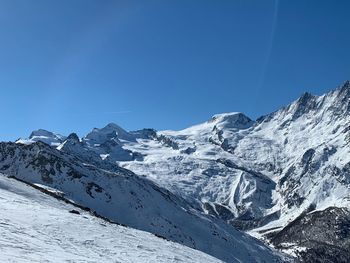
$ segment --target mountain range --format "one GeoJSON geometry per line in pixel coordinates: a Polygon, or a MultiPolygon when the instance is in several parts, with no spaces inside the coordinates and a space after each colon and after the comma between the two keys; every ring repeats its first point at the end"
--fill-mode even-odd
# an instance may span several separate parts
{"type": "MultiPolygon", "coordinates": [[[[241,113],[234,112],[215,115],[206,122],[179,131],[146,129],[135,131],[127,131],[112,122],[103,128],[96,128],[81,138],[75,133],[65,136],[41,129],[31,133],[29,137],[12,142],[0,142],[0,171],[3,175],[0,184],[0,189],[28,198],[39,195],[27,193],[31,187],[71,206],[77,206],[96,220],[153,233],[152,240],[162,239],[166,242],[175,242],[190,254],[197,249],[204,258],[205,253],[225,262],[350,262],[350,82],[346,81],[339,87],[321,96],[306,93],[290,104],[272,113],[253,120],[241,113]]],[[[59,201],[47,201],[56,208],[59,201]]],[[[186,262],[195,262],[189,258],[186,262]]]]}

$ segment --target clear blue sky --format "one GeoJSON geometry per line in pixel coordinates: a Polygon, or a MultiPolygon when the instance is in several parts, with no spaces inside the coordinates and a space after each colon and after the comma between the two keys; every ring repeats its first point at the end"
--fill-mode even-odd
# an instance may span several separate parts
{"type": "Polygon", "coordinates": [[[215,1],[171,1],[164,0],[154,1],[62,0],[58,1],[38,0],[0,0],[0,100],[0,140],[11,140],[28,135],[31,130],[42,128],[66,134],[74,130],[81,136],[94,127],[100,127],[109,122],[114,122],[129,130],[151,127],[158,129],[180,129],[206,120],[216,113],[234,111],[240,111],[253,118],[273,111],[295,99],[305,90],[318,95],[334,88],[345,80],[350,78],[350,1],[297,0],[215,1]]]}

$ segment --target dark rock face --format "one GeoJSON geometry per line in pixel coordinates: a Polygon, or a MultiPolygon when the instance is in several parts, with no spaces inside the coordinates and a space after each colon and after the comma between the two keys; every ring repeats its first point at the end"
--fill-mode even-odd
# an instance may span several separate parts
{"type": "Polygon", "coordinates": [[[280,216],[280,211],[276,211],[276,212],[270,214],[256,219],[250,220],[243,220],[239,218],[235,219],[230,221],[230,224],[234,226],[236,228],[243,231],[251,230],[252,229],[263,226],[269,223],[274,220],[277,220],[280,216]]]}
{"type": "Polygon", "coordinates": [[[145,129],[134,131],[133,131],[129,133],[136,137],[134,138],[149,139],[155,139],[157,136],[157,131],[155,129],[145,128],[145,129]]]}
{"type": "Polygon", "coordinates": [[[18,162],[27,161],[25,168],[31,167],[33,171],[39,172],[42,181],[48,184],[52,184],[57,173],[60,173],[63,168],[67,169],[68,172],[72,171],[69,163],[72,159],[65,161],[63,159],[57,158],[57,156],[50,154],[51,147],[44,143],[39,141],[34,144],[28,145],[18,145],[14,143],[0,143],[0,159],[1,163],[0,168],[1,171],[6,172],[12,175],[17,175],[22,167],[19,167],[18,162]]]}
{"type": "Polygon", "coordinates": [[[77,142],[78,143],[80,141],[78,135],[75,133],[71,133],[67,138],[67,140],[70,140],[72,142],[77,142]]]}
{"type": "Polygon", "coordinates": [[[304,114],[309,112],[310,111],[315,109],[316,107],[316,97],[309,93],[305,93],[298,99],[296,108],[292,118],[294,120],[298,118],[304,114]]]}
{"type": "Polygon", "coordinates": [[[190,147],[186,148],[186,149],[181,151],[181,153],[190,154],[194,153],[195,151],[196,153],[196,147],[190,147]]]}
{"type": "Polygon", "coordinates": [[[300,252],[300,258],[301,256],[300,262],[305,263],[346,263],[350,262],[350,252],[327,244],[318,243],[316,248],[312,248],[310,249],[306,252],[300,252]]]}
{"type": "Polygon", "coordinates": [[[328,262],[341,263],[345,263],[350,262],[350,211],[345,208],[330,207],[322,211],[316,211],[303,214],[296,219],[279,232],[272,237],[272,243],[278,248],[286,248],[286,246],[292,246],[306,247],[305,251],[299,252],[300,260],[302,262],[315,262],[324,263],[328,262]]]}
{"type": "Polygon", "coordinates": [[[178,150],[179,148],[178,144],[176,143],[178,142],[176,142],[170,138],[166,136],[162,135],[158,136],[158,134],[156,139],[161,143],[166,146],[170,147],[175,150],[178,150]]]}
{"type": "Polygon", "coordinates": [[[70,213],[80,215],[80,212],[77,210],[73,209],[68,212],[70,213]]]}

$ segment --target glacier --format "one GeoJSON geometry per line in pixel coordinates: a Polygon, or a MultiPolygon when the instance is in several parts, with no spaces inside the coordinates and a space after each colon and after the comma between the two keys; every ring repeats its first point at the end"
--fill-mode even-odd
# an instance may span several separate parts
{"type": "MultiPolygon", "coordinates": [[[[350,82],[346,81],[334,90],[320,96],[306,93],[288,105],[272,113],[254,120],[238,112],[217,114],[205,122],[179,131],[146,129],[135,131],[127,131],[113,123],[101,128],[95,128],[88,134],[80,138],[74,133],[66,137],[50,132],[34,131],[28,139],[21,139],[11,146],[17,154],[10,161],[3,158],[0,168],[5,174],[13,175],[22,179],[54,187],[97,211],[101,204],[112,203],[111,207],[116,206],[103,191],[109,192],[110,182],[104,183],[101,190],[92,184],[90,193],[95,197],[88,201],[72,192],[77,186],[66,186],[60,172],[50,167],[36,167],[33,173],[29,164],[35,162],[37,150],[30,150],[32,157],[22,147],[41,147],[62,159],[78,158],[79,173],[86,174],[87,167],[94,167],[100,172],[90,180],[100,185],[101,173],[132,173],[134,178],[165,191],[174,201],[172,207],[185,207],[185,214],[215,225],[220,237],[229,231],[228,236],[241,236],[232,243],[248,238],[240,234],[245,232],[254,238],[247,243],[255,244],[255,237],[273,249],[266,252],[266,258],[273,254],[274,260],[290,260],[280,254],[275,254],[276,249],[306,262],[313,262],[317,254],[320,262],[347,262],[350,249],[339,244],[348,244],[350,238],[346,216],[350,208],[350,82]],[[312,231],[327,232],[310,241],[312,231]],[[290,236],[291,229],[303,232],[304,236],[290,236]],[[330,227],[324,218],[334,218],[330,227]],[[334,252],[334,258],[326,257],[334,252]],[[12,168],[21,166],[20,171],[12,168]],[[331,231],[338,231],[335,236],[331,231]],[[50,179],[44,180],[46,174],[50,179]]],[[[224,252],[203,244],[196,248],[229,262],[238,255],[220,256],[224,252]]],[[[179,220],[183,236],[171,239],[194,248],[194,243],[186,241],[185,235],[190,232],[179,220]]],[[[160,230],[146,227],[134,222],[133,227],[155,233],[160,230]]],[[[106,217],[121,220],[110,212],[99,211],[106,217]]],[[[238,259],[246,262],[246,255],[238,259]]],[[[130,224],[129,217],[124,223],[130,224]]],[[[151,199],[150,203],[159,203],[151,199]]],[[[153,216],[155,210],[148,213],[153,216]]],[[[204,237],[195,237],[200,241],[204,237]]],[[[253,257],[258,263],[259,257],[253,257]]],[[[142,195],[140,203],[145,200],[142,195]]]]}

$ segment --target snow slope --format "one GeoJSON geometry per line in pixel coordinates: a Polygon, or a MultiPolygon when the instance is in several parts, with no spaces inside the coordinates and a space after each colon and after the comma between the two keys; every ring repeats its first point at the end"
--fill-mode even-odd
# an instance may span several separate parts
{"type": "Polygon", "coordinates": [[[276,252],[272,251],[256,240],[226,224],[222,221],[208,216],[190,206],[185,200],[158,186],[146,179],[142,178],[127,170],[115,166],[108,170],[86,163],[74,156],[55,149],[44,143],[39,142],[27,145],[10,143],[0,143],[0,170],[6,174],[31,183],[43,185],[58,190],[67,198],[94,211],[98,214],[116,222],[138,229],[150,232],[187,246],[197,249],[228,262],[267,262],[278,261],[282,257],[276,252]]]}
{"type": "Polygon", "coordinates": [[[145,174],[165,187],[189,200],[199,200],[208,212],[230,221],[237,226],[244,228],[256,228],[254,235],[259,237],[258,231],[284,226],[305,211],[311,206],[319,210],[332,206],[349,207],[350,203],[350,146],[349,122],[350,118],[350,85],[348,81],[337,89],[319,97],[305,92],[298,100],[276,112],[263,117],[254,122],[241,114],[231,113],[217,115],[207,122],[181,131],[160,131],[157,136],[165,136],[177,145],[177,149],[170,148],[152,140],[139,140],[138,144],[126,143],[124,147],[130,150],[139,152],[145,156],[143,161],[118,162],[119,164],[139,174],[145,174]]]}
{"type": "Polygon", "coordinates": [[[139,174],[144,174],[164,187],[194,203],[198,201],[203,205],[205,210],[210,211],[215,214],[222,214],[227,220],[239,217],[246,218],[256,217],[265,215],[272,206],[272,192],[276,184],[271,178],[245,165],[244,161],[234,157],[229,148],[229,142],[238,141],[248,134],[254,124],[249,118],[240,113],[227,113],[214,116],[207,122],[179,131],[163,131],[158,133],[172,141],[177,145],[179,149],[174,149],[152,139],[141,139],[136,143],[126,143],[124,147],[132,151],[141,153],[144,157],[142,161],[119,162],[120,165],[139,174]]]}
{"type": "Polygon", "coordinates": [[[40,130],[33,131],[30,135],[28,139],[22,139],[18,140],[18,142],[24,144],[28,144],[33,143],[39,141],[43,142],[52,146],[57,146],[61,144],[66,138],[66,137],[59,134],[56,134],[52,132],[42,129],[38,129],[40,130]]]}
{"type": "Polygon", "coordinates": [[[57,200],[16,180],[8,178],[0,174],[0,227],[0,246],[1,262],[121,262],[125,263],[148,262],[186,262],[190,263],[217,262],[221,261],[199,251],[157,237],[149,233],[109,223],[73,206],[57,200]],[[68,213],[73,209],[80,212],[80,214],[68,213]]]}

